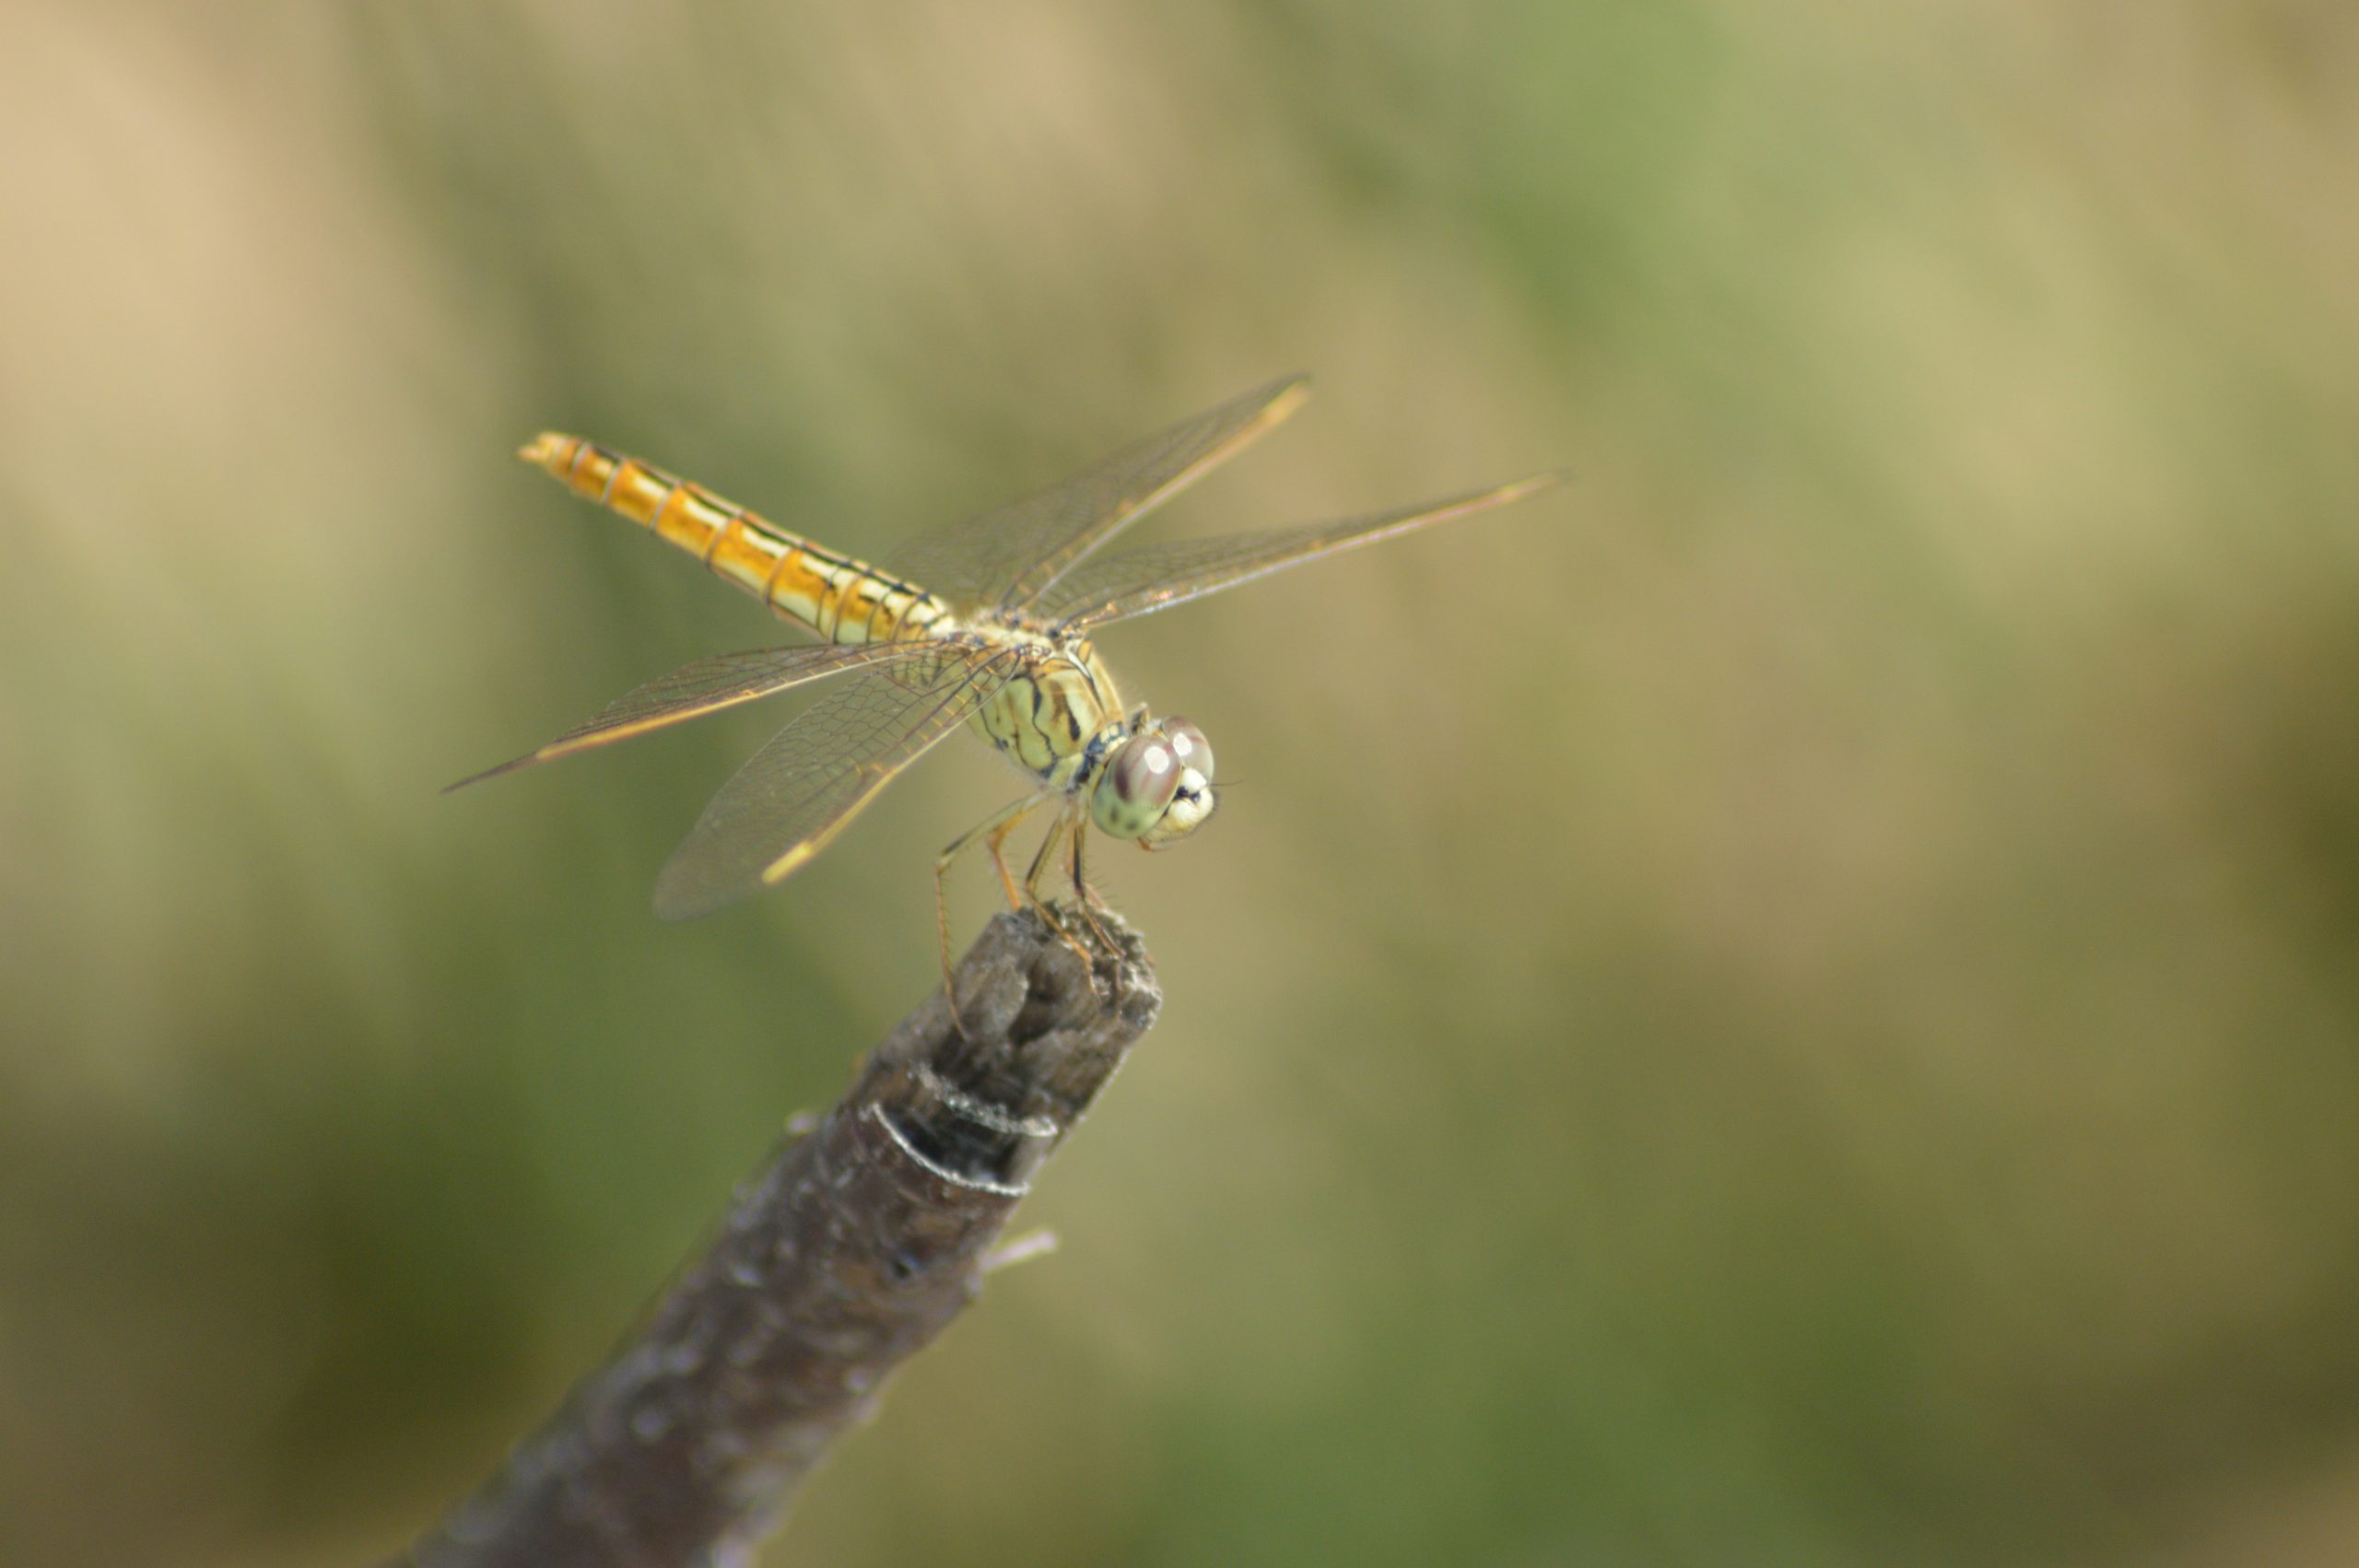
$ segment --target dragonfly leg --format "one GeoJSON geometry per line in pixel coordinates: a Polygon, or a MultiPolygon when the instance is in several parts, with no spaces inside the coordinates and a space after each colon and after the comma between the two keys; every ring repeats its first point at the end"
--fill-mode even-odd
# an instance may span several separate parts
{"type": "Polygon", "coordinates": [[[1052,852],[1066,841],[1062,813],[1043,840],[1030,865],[1024,882],[1025,893],[1036,907],[1043,902],[1040,890],[1043,874],[1051,863],[1052,852]]]}
{"type": "Polygon", "coordinates": [[[1052,825],[1034,859],[1025,880],[1025,890],[1031,901],[1064,942],[1086,965],[1094,966],[1095,955],[1067,930],[1041,896],[1040,889],[1043,873],[1053,864],[1054,851],[1074,842],[1066,825],[1071,821],[1077,826],[1086,826],[1086,816],[1076,816],[1072,807],[1067,807],[1052,825]]]}
{"type": "Polygon", "coordinates": [[[1116,943],[1097,918],[1097,910],[1103,906],[1103,901],[1087,882],[1084,871],[1084,857],[1088,822],[1086,818],[1075,818],[1072,835],[1072,864],[1074,885],[1086,919],[1101,945],[1109,951],[1116,951],[1116,943]]]}
{"type": "MultiPolygon", "coordinates": [[[[1025,810],[1009,816],[987,835],[986,845],[995,870],[1001,881],[1011,909],[1022,909],[1024,901],[1004,858],[1005,840],[1031,808],[1028,804],[1025,810]]],[[[1039,804],[1037,798],[1031,804],[1039,804]]]]}
{"type": "Polygon", "coordinates": [[[1042,803],[1042,796],[1028,795],[1010,803],[952,842],[936,859],[934,869],[934,901],[945,994],[955,1027],[964,1034],[957,1008],[946,908],[946,877],[957,859],[979,840],[985,841],[1014,909],[1023,905],[1003,860],[1003,847],[1005,837],[1023,818],[1042,803]]]}

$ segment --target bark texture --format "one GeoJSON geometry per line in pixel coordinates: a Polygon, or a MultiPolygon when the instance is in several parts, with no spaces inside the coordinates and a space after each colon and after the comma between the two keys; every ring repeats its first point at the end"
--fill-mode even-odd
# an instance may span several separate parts
{"type": "Polygon", "coordinates": [[[1162,998],[1141,942],[1116,918],[1099,913],[1105,942],[1076,908],[1059,908],[1062,923],[1093,955],[1088,964],[1033,909],[998,916],[957,966],[959,1030],[938,990],[865,1059],[849,1093],[823,1120],[790,1139],[738,1193],[716,1237],[612,1361],[580,1383],[549,1424],[518,1446],[504,1470],[409,1554],[416,1568],[621,1568],[744,1563],[831,1442],[872,1410],[890,1372],[930,1340],[979,1293],[984,1260],[1037,1169],[1082,1117],[1157,1013],[1162,998]]]}

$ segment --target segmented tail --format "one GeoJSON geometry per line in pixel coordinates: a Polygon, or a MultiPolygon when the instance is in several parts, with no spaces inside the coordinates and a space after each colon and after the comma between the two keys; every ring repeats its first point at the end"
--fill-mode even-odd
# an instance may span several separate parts
{"type": "Polygon", "coordinates": [[[549,473],[579,496],[596,501],[702,560],[713,572],[748,591],[779,614],[834,643],[854,644],[910,638],[947,614],[948,607],[930,593],[860,561],[793,534],[689,481],[579,437],[546,431],[519,451],[518,456],[549,473]]]}

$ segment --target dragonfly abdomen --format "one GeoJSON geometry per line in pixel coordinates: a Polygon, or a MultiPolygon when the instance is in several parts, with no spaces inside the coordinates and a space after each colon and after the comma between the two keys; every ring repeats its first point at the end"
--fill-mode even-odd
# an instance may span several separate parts
{"type": "Polygon", "coordinates": [[[585,498],[593,499],[702,560],[713,572],[762,600],[775,613],[835,643],[858,644],[916,636],[948,613],[940,599],[858,560],[792,533],[694,483],[580,437],[546,432],[518,452],[585,498]]]}

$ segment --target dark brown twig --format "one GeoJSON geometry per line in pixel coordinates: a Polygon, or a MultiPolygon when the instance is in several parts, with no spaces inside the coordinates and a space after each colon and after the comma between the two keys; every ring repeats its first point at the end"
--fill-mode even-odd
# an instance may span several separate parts
{"type": "Polygon", "coordinates": [[[649,1568],[744,1563],[830,1441],[870,1411],[892,1369],[932,1340],[978,1292],[985,1258],[1038,1166],[1069,1132],[1156,1015],[1161,997],[1140,940],[1110,915],[1109,946],[1080,919],[1062,922],[1090,943],[1089,965],[1037,909],[998,916],[957,965],[959,1033],[938,990],[866,1059],[848,1094],[822,1122],[787,1143],[739,1194],[719,1235],[612,1361],[579,1384],[557,1417],[516,1450],[504,1471],[410,1553],[417,1568],[649,1568]]]}

